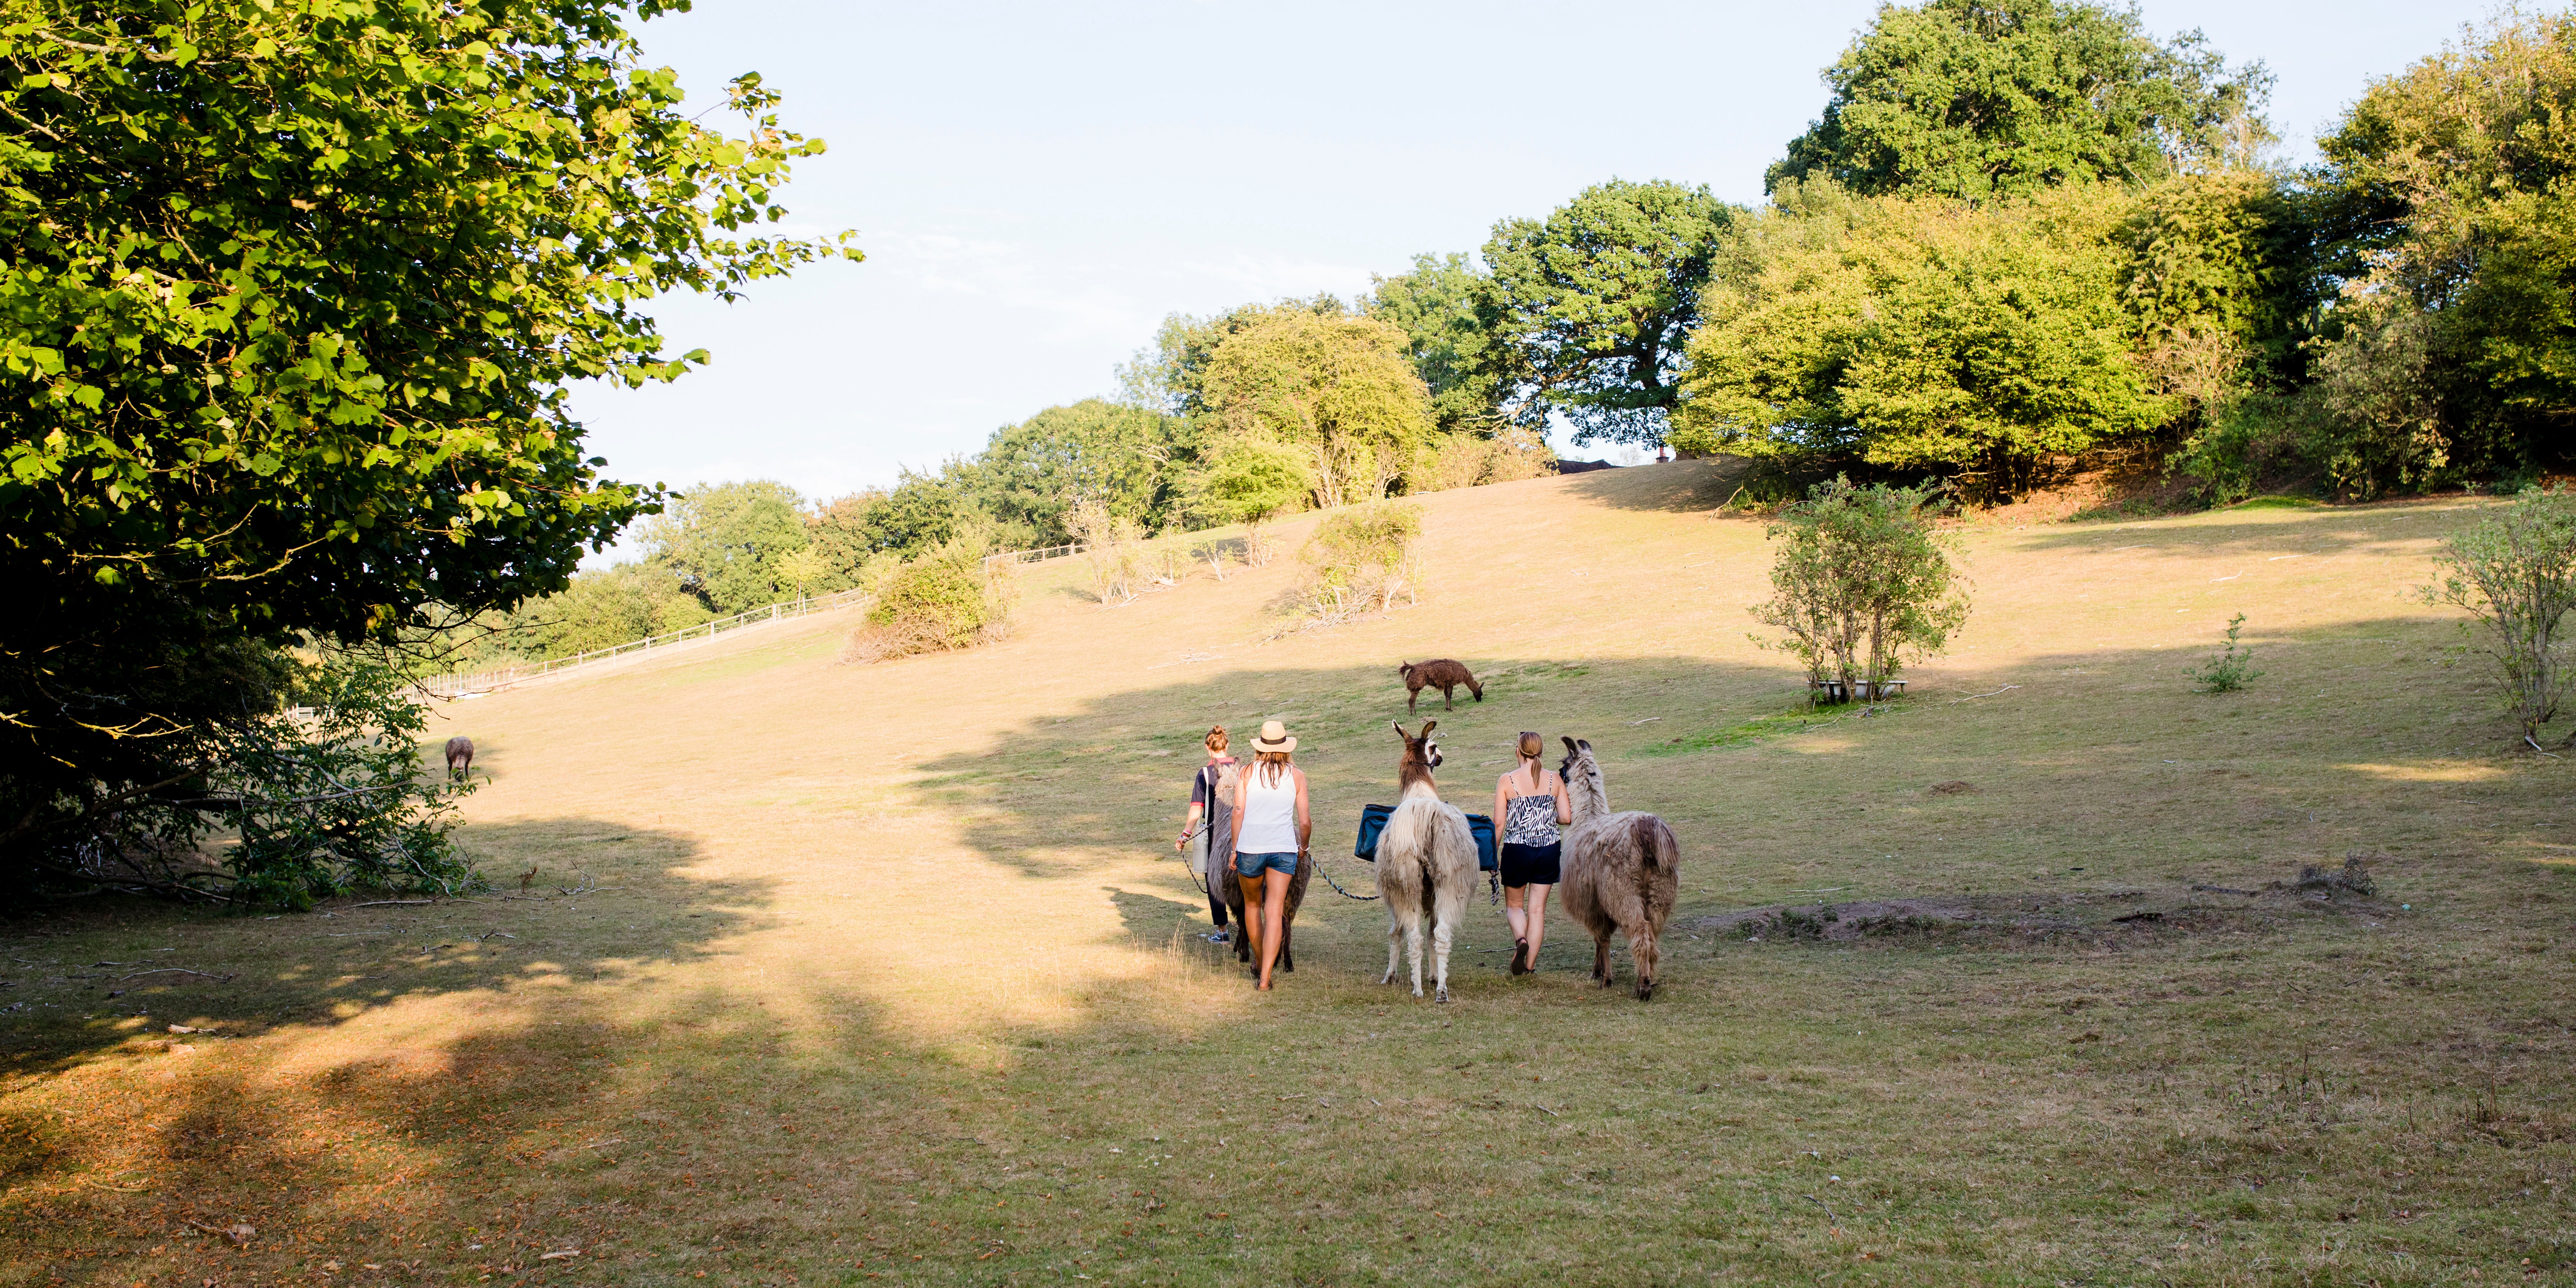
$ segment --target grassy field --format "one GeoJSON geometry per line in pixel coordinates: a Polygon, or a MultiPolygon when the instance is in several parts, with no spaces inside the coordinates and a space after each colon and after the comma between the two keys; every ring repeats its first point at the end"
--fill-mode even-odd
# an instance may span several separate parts
{"type": "Polygon", "coordinates": [[[1714,511],[1732,488],[1720,465],[1690,462],[1430,496],[1423,600],[1382,620],[1252,645],[1286,565],[1188,581],[1109,610],[1083,600],[1066,564],[1025,571],[1018,636],[972,654],[844,667],[834,618],[777,625],[667,658],[453,705],[489,776],[463,836],[502,890],[481,900],[247,917],[91,900],[0,925],[0,1283],[574,1283],[2408,1284],[2576,1282],[2576,1107],[2569,1090],[2574,761],[2514,752],[2471,666],[2445,667],[2455,628],[2411,599],[2433,541],[2482,501],[2242,510],[2151,521],[1963,529],[1976,616],[1891,709],[1798,717],[1800,677],[1746,639],[1765,564],[1760,524],[1714,511]],[[1683,840],[1683,898],[1655,1002],[1587,987],[1588,941],[1559,920],[1540,974],[1507,977],[1501,913],[1476,901],[1445,1007],[1378,986],[1384,916],[1317,885],[1300,926],[1300,969],[1268,997],[1205,942],[1202,900],[1169,848],[1203,728],[1280,717],[1302,738],[1328,871],[1365,890],[1346,846],[1362,803],[1390,795],[1404,701],[1396,663],[1456,655],[1487,679],[1486,700],[1440,711],[1449,798],[1477,809],[1521,728],[1599,746],[1615,806],[1660,811],[1683,840]],[[2239,610],[2264,675],[2242,694],[2197,695],[2186,678],[2239,610]],[[2293,888],[2301,868],[2363,857],[2377,894],[2293,888]]]}

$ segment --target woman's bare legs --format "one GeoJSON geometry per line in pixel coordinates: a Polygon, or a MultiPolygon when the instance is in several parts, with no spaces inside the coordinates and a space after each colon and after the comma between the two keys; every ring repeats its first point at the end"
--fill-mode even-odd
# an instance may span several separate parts
{"type": "Polygon", "coordinates": [[[1279,955],[1283,937],[1284,914],[1291,874],[1271,868],[1265,871],[1262,882],[1264,889],[1259,923],[1262,927],[1257,946],[1259,974],[1258,989],[1271,989],[1273,967],[1279,955]]]}
{"type": "Polygon", "coordinates": [[[1522,946],[1527,940],[1527,914],[1524,907],[1526,886],[1505,886],[1504,891],[1505,916],[1515,943],[1515,952],[1512,974],[1521,973],[1529,964],[1522,946]]]}
{"type": "Polygon", "coordinates": [[[1529,945],[1526,956],[1528,968],[1535,972],[1539,952],[1544,940],[1545,910],[1551,886],[1543,884],[1532,884],[1526,887],[1526,930],[1523,936],[1529,945]]]}
{"type": "Polygon", "coordinates": [[[1262,941],[1262,926],[1263,884],[1260,878],[1242,876],[1238,874],[1236,878],[1244,899],[1244,908],[1238,932],[1248,936],[1250,959],[1257,964],[1260,960],[1262,941]]]}

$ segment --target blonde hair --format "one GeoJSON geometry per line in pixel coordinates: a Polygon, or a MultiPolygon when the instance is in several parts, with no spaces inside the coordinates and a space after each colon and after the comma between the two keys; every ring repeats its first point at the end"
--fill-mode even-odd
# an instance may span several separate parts
{"type": "Polygon", "coordinates": [[[1229,746],[1229,734],[1223,725],[1214,725],[1207,733],[1204,740],[1206,748],[1212,753],[1223,754],[1229,746]]]}
{"type": "Polygon", "coordinates": [[[1265,786],[1275,786],[1280,781],[1282,774],[1291,764],[1291,752],[1281,751],[1256,751],[1257,765],[1265,786]]]}
{"type": "Polygon", "coordinates": [[[1534,786],[1544,782],[1544,769],[1539,763],[1545,747],[1540,733],[1525,731],[1519,734],[1517,749],[1521,759],[1529,762],[1533,770],[1532,781],[1534,786]]]}

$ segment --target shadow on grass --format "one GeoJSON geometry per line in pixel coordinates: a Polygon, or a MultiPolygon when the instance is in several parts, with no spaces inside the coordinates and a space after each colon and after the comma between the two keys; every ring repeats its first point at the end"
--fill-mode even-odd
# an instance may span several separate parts
{"type": "Polygon", "coordinates": [[[1724,504],[1746,479],[1750,466],[1742,457],[1719,457],[1587,472],[1565,485],[1567,491],[1610,508],[1670,512],[1710,511],[1724,504]]]}
{"type": "Polygon", "coordinates": [[[426,901],[377,895],[340,899],[304,914],[212,909],[110,894],[69,902],[5,922],[9,1011],[0,1013],[0,1075],[70,1069],[176,1021],[213,1028],[225,1038],[254,1036],[288,1026],[330,1028],[399,1003],[461,992],[508,994],[573,978],[593,979],[702,958],[710,942],[754,928],[769,883],[681,881],[669,873],[698,859],[695,842],[672,834],[586,818],[472,827],[457,835],[495,889],[482,895],[426,901]],[[574,912],[594,898],[685,899],[688,908],[635,921],[613,948],[577,949],[569,938],[529,928],[530,919],[559,905],[574,912]],[[110,947],[75,954],[65,941],[110,947]]]}

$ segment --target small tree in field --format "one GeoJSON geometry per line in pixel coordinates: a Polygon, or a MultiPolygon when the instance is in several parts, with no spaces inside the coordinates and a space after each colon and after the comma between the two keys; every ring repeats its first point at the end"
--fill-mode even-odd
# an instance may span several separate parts
{"type": "Polygon", "coordinates": [[[1236,437],[1219,446],[1208,468],[1194,482],[1195,506],[1203,514],[1220,522],[1239,523],[1246,529],[1245,562],[1257,566],[1266,565],[1269,554],[1260,530],[1263,525],[1298,506],[1313,484],[1312,471],[1302,454],[1284,445],[1255,437],[1236,437]]]}
{"type": "Polygon", "coordinates": [[[1897,674],[1906,658],[1936,654],[1968,615],[1968,599],[1925,512],[1932,488],[1856,487],[1839,477],[1812,490],[1808,499],[1786,507],[1767,532],[1779,544],[1771,574],[1774,596],[1752,610],[1757,619],[1781,632],[1780,639],[1756,641],[1786,649],[1806,665],[1811,683],[1830,673],[1852,691],[1857,682],[1875,686],[1897,674]]]}
{"type": "Polygon", "coordinates": [[[2527,740],[2555,716],[2570,684],[2560,627],[2576,601],[2576,493],[2526,489],[2508,506],[2453,534],[2434,558],[2442,577],[2420,591],[2429,603],[2453,605],[2469,615],[2460,628],[2475,641],[2470,647],[2494,659],[2505,701],[2527,740]]]}
{"type": "Polygon", "coordinates": [[[1065,514],[1067,531],[1085,547],[1084,557],[1093,582],[1093,593],[1103,606],[1128,602],[1135,597],[1134,583],[1138,575],[1140,559],[1137,547],[1143,534],[1134,520],[1113,514],[1098,499],[1082,498],[1065,514]]]}

